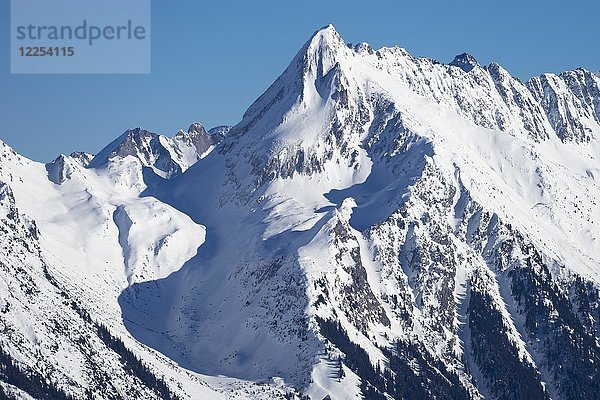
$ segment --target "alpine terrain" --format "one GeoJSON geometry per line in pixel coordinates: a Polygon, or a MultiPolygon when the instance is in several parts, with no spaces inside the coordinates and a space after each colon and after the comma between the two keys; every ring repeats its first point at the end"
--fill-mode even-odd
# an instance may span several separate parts
{"type": "Polygon", "coordinates": [[[600,390],[600,75],[581,68],[556,75],[546,74],[521,82],[496,63],[484,67],[466,53],[447,64],[412,56],[400,47],[374,49],[364,42],[352,47],[329,25],[313,34],[277,80],[250,106],[237,126],[206,129],[199,122],[169,138],[140,128],[128,130],[96,155],[78,152],[44,165],[24,158],[2,143],[0,152],[0,398],[19,399],[598,399],[600,390]]]}

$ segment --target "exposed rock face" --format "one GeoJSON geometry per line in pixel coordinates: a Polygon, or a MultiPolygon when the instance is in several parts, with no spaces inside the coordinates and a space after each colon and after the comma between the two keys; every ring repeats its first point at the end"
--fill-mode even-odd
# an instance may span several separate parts
{"type": "Polygon", "coordinates": [[[551,125],[558,136],[564,141],[583,142],[589,142],[595,129],[600,123],[600,80],[597,75],[583,69],[575,69],[577,70],[564,72],[557,76],[552,74],[545,74],[541,76],[532,78],[527,85],[537,101],[541,104],[551,125]]]}

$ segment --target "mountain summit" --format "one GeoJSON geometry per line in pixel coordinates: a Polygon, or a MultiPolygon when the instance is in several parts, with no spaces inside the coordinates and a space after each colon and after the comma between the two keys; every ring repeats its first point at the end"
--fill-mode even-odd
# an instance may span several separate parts
{"type": "Polygon", "coordinates": [[[470,72],[473,68],[479,66],[479,65],[475,58],[471,55],[467,53],[463,53],[456,56],[453,60],[449,65],[457,66],[466,72],[470,72]]]}

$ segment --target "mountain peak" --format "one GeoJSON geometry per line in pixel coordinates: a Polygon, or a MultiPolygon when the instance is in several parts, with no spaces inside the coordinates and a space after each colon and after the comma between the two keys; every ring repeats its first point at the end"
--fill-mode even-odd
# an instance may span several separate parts
{"type": "Polygon", "coordinates": [[[375,52],[371,45],[365,42],[360,42],[353,47],[354,51],[358,53],[367,53],[372,55],[375,52]]]}
{"type": "Polygon", "coordinates": [[[340,36],[335,27],[331,24],[327,24],[316,31],[313,35],[314,38],[314,36],[323,35],[332,35],[336,37],[340,38],[340,36]]]}
{"type": "Polygon", "coordinates": [[[453,60],[449,65],[455,66],[461,68],[465,72],[469,72],[475,67],[480,65],[475,58],[471,55],[465,52],[456,56],[453,60]]]}
{"type": "Polygon", "coordinates": [[[203,125],[202,124],[198,122],[195,122],[191,124],[187,131],[189,135],[190,134],[207,134],[207,132],[203,125]]]}
{"type": "Polygon", "coordinates": [[[243,120],[232,130],[232,136],[236,136],[248,130],[254,123],[257,117],[264,121],[274,122],[262,128],[266,130],[274,129],[281,120],[278,110],[288,110],[301,99],[314,98],[315,92],[320,97],[322,93],[317,87],[322,88],[324,84],[323,79],[339,64],[352,57],[354,53],[353,49],[348,48],[341,37],[332,25],[327,25],[313,33],[307,41],[297,53],[287,68],[277,79],[246,111],[243,116],[243,120]],[[266,113],[272,111],[272,119],[266,118],[266,113]],[[275,103],[279,103],[278,107],[274,107],[275,103]]]}
{"type": "Polygon", "coordinates": [[[299,53],[299,55],[304,55],[304,61],[317,61],[321,59],[326,58],[333,60],[340,50],[341,49],[345,48],[345,43],[339,34],[333,26],[334,25],[328,25],[313,33],[311,37],[307,42],[299,53]]]}
{"type": "Polygon", "coordinates": [[[504,78],[511,77],[511,76],[508,71],[501,66],[501,65],[496,62],[492,62],[486,68],[490,74],[495,80],[499,80],[504,78]]]}
{"type": "Polygon", "coordinates": [[[325,26],[314,32],[309,42],[314,43],[317,41],[323,44],[334,46],[340,45],[344,45],[345,43],[341,36],[338,32],[333,25],[330,24],[325,26]]]}
{"type": "Polygon", "coordinates": [[[133,138],[143,136],[155,135],[154,133],[150,132],[145,129],[141,127],[134,127],[136,128],[131,128],[126,130],[121,136],[124,140],[127,138],[133,138]]]}

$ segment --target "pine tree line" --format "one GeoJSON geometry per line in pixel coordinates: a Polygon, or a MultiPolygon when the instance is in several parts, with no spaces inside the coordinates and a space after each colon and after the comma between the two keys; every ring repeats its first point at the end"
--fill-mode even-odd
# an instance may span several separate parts
{"type": "MultiPolygon", "coordinates": [[[[129,349],[121,339],[113,335],[104,324],[94,321],[88,312],[84,309],[65,292],[60,286],[56,280],[50,273],[46,265],[43,266],[44,274],[48,281],[59,290],[60,294],[80,317],[84,321],[95,329],[97,335],[107,347],[119,355],[122,363],[126,371],[138,378],[142,384],[157,394],[157,397],[164,400],[181,400],[176,394],[172,393],[166,382],[161,378],[156,376],[148,366],[129,349]]],[[[92,395],[88,392],[88,397],[92,395]]]]}
{"type": "Polygon", "coordinates": [[[344,363],[361,378],[361,391],[364,398],[368,400],[386,400],[388,395],[396,399],[414,400],[427,398],[446,399],[466,399],[470,398],[469,394],[461,384],[457,375],[447,370],[444,364],[427,356],[424,349],[415,348],[416,344],[399,342],[395,343],[392,349],[381,349],[389,361],[388,366],[373,366],[367,352],[357,344],[351,341],[339,321],[325,320],[317,317],[317,321],[320,327],[320,332],[341,351],[345,354],[344,363]],[[418,365],[418,372],[413,368],[414,363],[418,365]]]}
{"type": "Polygon", "coordinates": [[[537,400],[543,400],[549,397],[541,382],[540,373],[527,360],[520,356],[517,347],[507,336],[508,327],[504,324],[502,314],[493,306],[493,300],[489,294],[478,290],[476,286],[471,291],[470,299],[467,312],[471,337],[470,341],[474,359],[486,382],[486,385],[492,394],[510,400],[526,399],[537,400]]]}
{"type": "Polygon", "coordinates": [[[147,365],[128,348],[121,339],[113,335],[104,324],[94,321],[86,310],[80,307],[76,302],[72,301],[71,306],[80,316],[86,322],[93,325],[98,336],[106,346],[119,355],[124,366],[127,371],[138,378],[145,386],[157,394],[160,399],[167,400],[181,400],[178,396],[172,392],[164,380],[156,376],[147,365]]]}
{"type": "MultiPolygon", "coordinates": [[[[75,398],[67,394],[61,389],[38,373],[28,369],[16,362],[8,352],[0,347],[0,380],[12,385],[25,392],[36,399],[45,400],[75,400],[75,398]]],[[[0,386],[0,397],[9,399],[9,397],[0,386]]]]}

